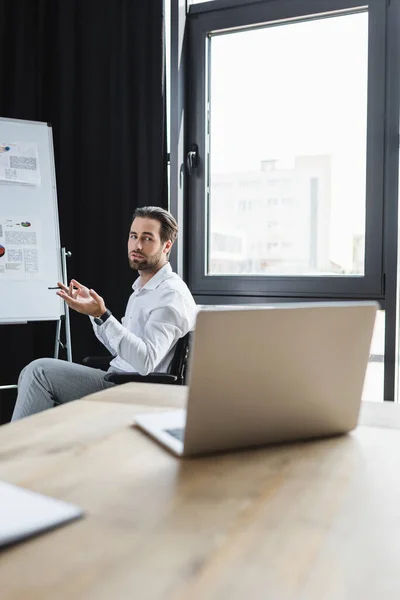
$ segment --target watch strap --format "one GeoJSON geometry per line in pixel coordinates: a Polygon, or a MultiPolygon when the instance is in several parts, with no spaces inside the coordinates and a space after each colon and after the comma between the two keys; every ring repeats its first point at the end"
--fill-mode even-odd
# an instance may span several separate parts
{"type": "Polygon", "coordinates": [[[110,310],[108,309],[99,317],[95,317],[94,320],[97,325],[103,325],[106,321],[112,314],[110,310]]]}

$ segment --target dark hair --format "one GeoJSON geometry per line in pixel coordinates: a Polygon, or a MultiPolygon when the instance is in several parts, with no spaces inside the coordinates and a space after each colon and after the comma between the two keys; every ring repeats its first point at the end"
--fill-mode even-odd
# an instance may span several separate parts
{"type": "Polygon", "coordinates": [[[147,218],[156,220],[160,222],[160,234],[161,242],[164,243],[168,241],[174,242],[177,236],[178,230],[178,225],[171,213],[164,209],[154,206],[149,206],[145,207],[140,207],[135,210],[133,216],[132,221],[136,218],[147,218]]]}

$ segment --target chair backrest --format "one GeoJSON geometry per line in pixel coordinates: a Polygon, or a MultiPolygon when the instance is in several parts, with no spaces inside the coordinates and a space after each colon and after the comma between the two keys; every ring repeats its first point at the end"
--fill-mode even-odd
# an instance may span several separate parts
{"type": "Polygon", "coordinates": [[[188,332],[185,336],[179,339],[176,345],[175,352],[168,371],[171,375],[177,376],[176,385],[184,385],[185,383],[190,346],[192,332],[188,332]]]}

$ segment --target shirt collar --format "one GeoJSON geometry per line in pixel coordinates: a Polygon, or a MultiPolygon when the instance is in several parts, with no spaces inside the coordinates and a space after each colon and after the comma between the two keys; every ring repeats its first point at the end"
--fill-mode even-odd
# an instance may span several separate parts
{"type": "Polygon", "coordinates": [[[155,290],[172,272],[172,268],[169,262],[168,262],[142,287],[140,287],[140,276],[136,279],[132,286],[133,290],[136,291],[140,289],[155,290]]]}

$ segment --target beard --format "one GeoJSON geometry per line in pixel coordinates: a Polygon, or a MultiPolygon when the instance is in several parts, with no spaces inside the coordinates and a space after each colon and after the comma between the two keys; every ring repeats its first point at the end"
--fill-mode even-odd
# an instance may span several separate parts
{"type": "Polygon", "coordinates": [[[162,255],[162,249],[161,249],[153,255],[149,256],[146,256],[140,253],[138,253],[141,259],[134,258],[128,255],[128,259],[129,263],[131,269],[139,271],[153,270],[157,268],[160,262],[162,255]]]}

